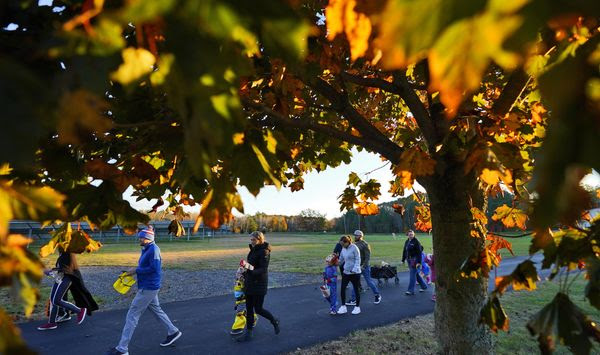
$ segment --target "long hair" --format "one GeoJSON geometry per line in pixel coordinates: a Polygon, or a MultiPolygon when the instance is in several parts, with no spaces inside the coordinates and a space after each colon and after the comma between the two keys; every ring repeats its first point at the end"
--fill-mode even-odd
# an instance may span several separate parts
{"type": "Polygon", "coordinates": [[[340,239],[340,242],[344,243],[348,243],[351,244],[352,242],[352,237],[348,235],[344,236],[343,235],[340,239]]]}
{"type": "Polygon", "coordinates": [[[257,240],[257,244],[261,244],[265,243],[266,240],[264,235],[262,232],[258,231],[255,231],[253,232],[249,235],[257,240]]]}

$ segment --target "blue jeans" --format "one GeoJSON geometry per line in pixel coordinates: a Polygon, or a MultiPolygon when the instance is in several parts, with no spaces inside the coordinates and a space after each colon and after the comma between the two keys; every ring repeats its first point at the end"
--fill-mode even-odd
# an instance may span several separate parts
{"type": "Polygon", "coordinates": [[[412,293],[414,290],[415,282],[418,282],[422,290],[423,289],[427,289],[427,285],[420,275],[419,271],[416,267],[416,263],[414,259],[409,259],[409,264],[410,274],[408,291],[412,293]]]}
{"type": "MultiPolygon", "coordinates": [[[[375,296],[380,294],[380,292],[377,286],[373,280],[370,275],[370,267],[367,263],[361,270],[361,274],[362,274],[367,284],[371,289],[375,296]]],[[[355,301],[356,297],[354,290],[352,290],[352,295],[351,300],[355,301]]]]}
{"type": "Polygon", "coordinates": [[[337,311],[337,278],[334,278],[332,282],[327,284],[330,290],[330,296],[326,299],[329,301],[330,305],[330,311],[334,311],[333,312],[337,311]]]}

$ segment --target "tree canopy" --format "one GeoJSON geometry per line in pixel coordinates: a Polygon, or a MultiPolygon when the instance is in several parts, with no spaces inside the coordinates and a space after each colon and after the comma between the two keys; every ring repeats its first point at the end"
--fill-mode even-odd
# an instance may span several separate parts
{"type": "MultiPolygon", "coordinates": [[[[508,321],[498,299],[507,287],[533,289],[538,277],[532,262],[521,263],[513,273],[497,280],[497,290],[487,295],[487,275],[500,261],[498,249],[508,246],[502,238],[487,231],[486,197],[511,192],[522,205],[500,206],[492,218],[521,228],[529,217],[536,231],[530,252],[544,251],[544,268],[552,268],[554,278],[561,266],[573,269],[585,263],[589,281],[586,296],[595,307],[600,307],[600,234],[597,219],[586,229],[576,227],[591,200],[579,183],[584,175],[600,167],[598,144],[600,129],[600,37],[598,33],[600,5],[593,1],[489,0],[376,0],[201,1],[185,0],[62,0],[45,7],[32,0],[8,0],[0,5],[0,100],[2,108],[0,142],[0,285],[17,288],[29,313],[35,303],[42,267],[38,258],[26,250],[27,238],[7,233],[9,219],[73,222],[84,220],[102,229],[118,224],[131,233],[148,218],[122,199],[124,190],[132,185],[136,198],[156,200],[155,210],[164,205],[176,215],[183,205],[198,206],[203,223],[214,228],[232,219],[231,209],[244,210],[237,187],[243,186],[256,195],[264,184],[301,190],[305,172],[333,167],[350,160],[353,146],[376,153],[389,162],[395,176],[391,193],[400,197],[418,181],[426,190],[428,198],[420,198],[416,216],[420,229],[433,229],[434,249],[440,271],[436,309],[436,332],[441,349],[447,353],[488,352],[492,343],[482,321],[494,331],[508,329],[508,321]],[[566,227],[562,232],[550,231],[558,223],[566,227]]],[[[591,339],[600,340],[600,329],[576,309],[566,288],[528,324],[543,350],[550,351],[558,338],[576,352],[589,352],[591,339]]],[[[380,183],[351,174],[340,202],[343,209],[355,209],[362,215],[376,214],[380,183]]],[[[92,251],[99,245],[66,223],[51,242],[69,250],[92,251]]],[[[13,351],[24,346],[4,313],[0,313],[0,351],[13,351]]]]}

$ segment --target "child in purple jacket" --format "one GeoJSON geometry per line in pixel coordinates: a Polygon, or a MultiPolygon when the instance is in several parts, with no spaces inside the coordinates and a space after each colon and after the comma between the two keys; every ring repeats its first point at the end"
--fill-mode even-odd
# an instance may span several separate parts
{"type": "Polygon", "coordinates": [[[329,296],[325,298],[330,304],[330,314],[333,315],[337,314],[337,267],[338,257],[334,254],[330,254],[325,260],[327,265],[324,270],[323,275],[324,284],[329,288],[329,296]]]}

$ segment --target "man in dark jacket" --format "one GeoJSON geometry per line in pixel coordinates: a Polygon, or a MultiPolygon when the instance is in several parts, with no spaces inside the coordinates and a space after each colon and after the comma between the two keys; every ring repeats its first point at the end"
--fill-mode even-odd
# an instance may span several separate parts
{"type": "Polygon", "coordinates": [[[128,346],[134,331],[143,312],[148,308],[155,314],[156,318],[162,322],[167,330],[167,339],[160,344],[160,346],[168,346],[175,342],[182,334],[173,324],[161,307],[158,298],[158,294],[161,284],[161,259],[160,250],[154,241],[154,232],[151,227],[138,232],[138,237],[142,248],[142,252],[139,261],[138,267],[128,271],[129,275],[137,274],[138,291],[132,302],[126,317],[126,322],[118,346],[110,350],[108,354],[115,355],[128,354],[128,346]]]}
{"type": "Polygon", "coordinates": [[[427,290],[427,285],[418,272],[421,266],[421,259],[423,248],[419,241],[415,237],[414,231],[410,230],[406,233],[408,238],[405,242],[403,251],[402,262],[403,263],[408,260],[410,275],[408,290],[404,293],[407,295],[414,295],[414,290],[415,282],[418,282],[420,286],[420,292],[427,290]]]}
{"type": "MultiPolygon", "coordinates": [[[[371,289],[375,296],[374,304],[379,304],[381,301],[381,295],[379,290],[377,286],[374,282],[371,277],[370,270],[370,252],[371,252],[369,244],[364,240],[364,233],[360,230],[356,230],[354,233],[355,240],[355,244],[358,248],[360,252],[361,266],[361,272],[367,284],[371,289]]],[[[353,290],[352,300],[356,299],[353,290]]]]}

